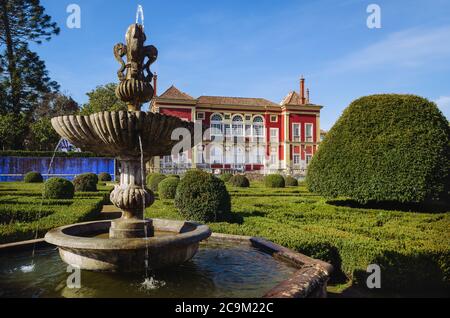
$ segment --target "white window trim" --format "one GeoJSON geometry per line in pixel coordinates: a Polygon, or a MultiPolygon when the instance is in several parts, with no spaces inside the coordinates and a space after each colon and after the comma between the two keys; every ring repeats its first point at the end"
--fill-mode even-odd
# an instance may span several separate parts
{"type": "Polygon", "coordinates": [[[274,122],[274,123],[278,122],[278,115],[270,115],[270,122],[274,122]],[[273,117],[275,117],[275,120],[272,120],[273,117]]]}
{"type": "Polygon", "coordinates": [[[270,142],[279,142],[279,129],[277,128],[270,128],[270,142]],[[276,138],[275,140],[271,139],[273,138],[272,133],[274,130],[276,133],[276,138]]]}
{"type": "Polygon", "coordinates": [[[196,119],[199,120],[204,120],[205,118],[205,112],[197,112],[196,115],[196,119]]]}
{"type": "Polygon", "coordinates": [[[314,124],[310,123],[305,123],[305,142],[313,142],[314,140],[314,124]],[[310,126],[311,126],[311,137],[308,137],[306,131],[307,133],[307,127],[310,126]],[[310,138],[310,141],[307,139],[310,138]]]}
{"type": "Polygon", "coordinates": [[[301,161],[301,154],[297,153],[294,153],[293,156],[293,164],[297,166],[300,165],[301,161]],[[298,162],[296,162],[295,158],[298,158],[298,162]]]}
{"type": "Polygon", "coordinates": [[[295,142],[301,142],[301,123],[292,123],[292,140],[295,142]],[[295,129],[294,127],[296,126],[297,124],[298,126],[299,135],[297,136],[294,135],[295,129]],[[296,140],[296,137],[298,137],[298,140],[296,140]]]}

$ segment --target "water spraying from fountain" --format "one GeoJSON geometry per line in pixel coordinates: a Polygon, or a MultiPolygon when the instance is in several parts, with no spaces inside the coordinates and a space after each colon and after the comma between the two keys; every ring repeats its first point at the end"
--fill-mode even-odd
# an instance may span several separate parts
{"type": "Polygon", "coordinates": [[[141,19],[141,23],[140,23],[142,26],[144,30],[144,16],[143,7],[140,5],[138,5],[136,15],[136,24],[139,24],[139,17],[141,19]]]}
{"type": "MultiPolygon", "coordinates": [[[[32,251],[31,260],[31,264],[28,266],[24,266],[21,270],[24,272],[29,272],[33,271],[34,267],[34,262],[36,246],[36,242],[34,242],[32,251]]],[[[64,139],[65,138],[60,138],[57,144],[54,149],[47,171],[47,178],[50,174],[51,170],[56,153],[61,143],[64,139]]],[[[37,220],[40,220],[42,212],[43,204],[43,203],[45,199],[44,194],[44,190],[42,190],[41,200],[40,203],[40,207],[37,214],[37,220]]],[[[37,240],[39,233],[39,224],[38,222],[36,228],[35,233],[34,240],[37,240]]]]}

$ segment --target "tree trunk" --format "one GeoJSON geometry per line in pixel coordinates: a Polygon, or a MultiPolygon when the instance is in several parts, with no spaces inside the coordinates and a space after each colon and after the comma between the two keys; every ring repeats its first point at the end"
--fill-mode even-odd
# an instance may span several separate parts
{"type": "Polygon", "coordinates": [[[8,66],[8,70],[11,84],[12,106],[12,110],[14,114],[19,114],[21,109],[20,104],[20,78],[18,77],[16,63],[16,58],[14,52],[14,44],[12,39],[10,27],[9,22],[8,11],[7,0],[1,0],[2,14],[2,20],[4,25],[5,31],[5,36],[7,52],[8,66]]]}

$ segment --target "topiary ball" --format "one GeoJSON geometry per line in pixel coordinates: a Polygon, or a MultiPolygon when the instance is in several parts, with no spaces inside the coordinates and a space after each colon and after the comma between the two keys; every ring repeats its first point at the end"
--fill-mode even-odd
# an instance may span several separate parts
{"type": "Polygon", "coordinates": [[[41,183],[43,182],[43,178],[41,174],[38,172],[29,172],[25,174],[24,178],[24,182],[27,183],[41,183]]]}
{"type": "Polygon", "coordinates": [[[231,201],[230,196],[223,181],[211,174],[200,170],[189,170],[181,180],[177,188],[175,199],[175,206],[183,217],[189,220],[204,222],[224,221],[229,219],[231,215],[231,201]]]}
{"type": "Polygon", "coordinates": [[[74,188],[76,192],[93,192],[97,191],[97,187],[98,179],[96,175],[91,173],[87,173],[85,174],[81,174],[75,177],[73,181],[74,188]]]}
{"type": "Polygon", "coordinates": [[[265,186],[269,188],[284,188],[285,186],[285,181],[282,175],[276,174],[272,174],[265,176],[264,181],[265,186]]]}
{"type": "Polygon", "coordinates": [[[53,177],[47,180],[44,184],[44,190],[43,197],[50,199],[72,199],[74,196],[74,185],[69,181],[63,178],[53,177]]]}
{"type": "Polygon", "coordinates": [[[288,186],[298,186],[298,180],[294,178],[291,176],[286,176],[285,179],[285,185],[288,186]]]}
{"type": "Polygon", "coordinates": [[[157,173],[153,173],[153,174],[148,175],[146,179],[148,188],[152,190],[153,192],[157,192],[158,190],[158,186],[161,181],[167,178],[164,174],[157,173]]]}
{"type": "Polygon", "coordinates": [[[108,173],[107,172],[103,172],[98,175],[98,178],[100,181],[107,182],[112,180],[112,176],[108,173]]]}
{"type": "Polygon", "coordinates": [[[171,176],[161,181],[158,185],[158,192],[159,198],[164,199],[174,199],[176,194],[176,190],[178,185],[180,181],[180,178],[174,177],[171,176]]]}
{"type": "Polygon", "coordinates": [[[233,176],[233,174],[229,173],[224,173],[219,176],[219,177],[222,181],[226,182],[230,182],[229,181],[233,176]]]}
{"type": "Polygon", "coordinates": [[[242,175],[234,175],[234,176],[230,178],[229,182],[232,186],[239,187],[250,187],[250,183],[248,178],[246,176],[242,175]]]}
{"type": "Polygon", "coordinates": [[[439,197],[448,199],[450,160],[450,128],[447,120],[435,104],[422,97],[411,95],[385,94],[362,97],[352,102],[326,136],[309,165],[306,179],[309,190],[327,197],[345,196],[361,203],[387,201],[405,203],[418,203],[439,197]]]}

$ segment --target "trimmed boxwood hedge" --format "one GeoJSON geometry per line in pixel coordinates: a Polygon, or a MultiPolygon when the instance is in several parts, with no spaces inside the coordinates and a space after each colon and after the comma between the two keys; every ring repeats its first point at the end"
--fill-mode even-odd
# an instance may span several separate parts
{"type": "Polygon", "coordinates": [[[163,174],[159,173],[153,173],[146,176],[146,183],[149,189],[153,191],[153,192],[157,192],[158,190],[158,186],[161,181],[167,178],[167,176],[163,174]]]}
{"type": "Polygon", "coordinates": [[[112,176],[108,173],[107,172],[103,172],[98,175],[98,180],[100,181],[107,182],[112,180],[112,176]]]}
{"type": "Polygon", "coordinates": [[[265,186],[269,188],[284,188],[285,186],[285,181],[282,175],[278,174],[272,174],[265,176],[264,181],[265,186]]]}
{"type": "Polygon", "coordinates": [[[174,177],[171,176],[161,181],[158,185],[158,192],[159,198],[164,199],[174,199],[176,194],[176,190],[178,185],[180,181],[180,178],[174,177]]]}
{"type": "Polygon", "coordinates": [[[298,180],[291,176],[286,176],[285,179],[285,185],[288,186],[298,186],[298,180]]]}
{"type": "Polygon", "coordinates": [[[226,182],[230,182],[229,181],[233,176],[233,174],[229,173],[224,173],[219,176],[219,177],[222,181],[226,182]]]}
{"type": "Polygon", "coordinates": [[[25,174],[24,178],[24,182],[27,183],[41,183],[43,182],[43,178],[41,174],[38,172],[29,172],[25,174]]]}
{"type": "Polygon", "coordinates": [[[345,196],[362,203],[373,201],[420,202],[439,197],[448,199],[450,180],[449,176],[450,166],[450,130],[448,122],[435,104],[422,97],[411,95],[383,94],[363,97],[352,102],[329,132],[308,167],[307,182],[310,191],[329,197],[345,196]]]}
{"type": "Polygon", "coordinates": [[[75,177],[73,181],[75,191],[78,192],[93,192],[97,191],[97,187],[98,179],[97,175],[96,175],[92,173],[84,173],[86,174],[81,174],[75,177]]]}
{"type": "Polygon", "coordinates": [[[250,183],[247,177],[243,175],[234,175],[234,176],[230,178],[229,182],[232,186],[239,187],[250,187],[250,183]]]}
{"type": "Polygon", "coordinates": [[[48,179],[44,184],[44,190],[43,197],[49,199],[72,199],[74,196],[74,188],[73,184],[69,181],[63,178],[54,177],[48,179]]]}
{"type": "Polygon", "coordinates": [[[187,172],[181,180],[177,188],[175,199],[174,203],[182,216],[189,220],[205,222],[228,220],[231,215],[231,201],[230,196],[223,181],[213,175],[203,171],[194,169],[187,172]]]}

